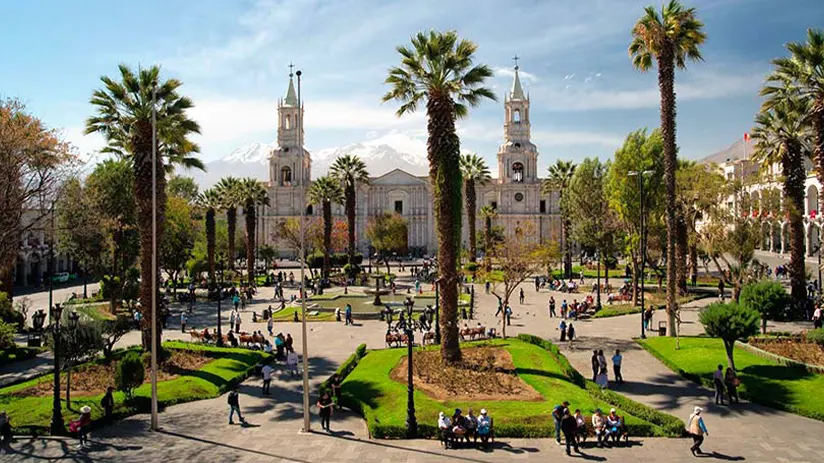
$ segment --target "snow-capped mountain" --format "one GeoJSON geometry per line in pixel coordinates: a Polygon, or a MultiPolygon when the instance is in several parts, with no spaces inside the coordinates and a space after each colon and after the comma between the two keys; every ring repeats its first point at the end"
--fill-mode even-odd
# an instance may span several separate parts
{"type": "MultiPolygon", "coordinates": [[[[428,162],[426,156],[426,145],[424,141],[401,133],[391,133],[381,137],[340,147],[325,148],[315,151],[308,149],[312,158],[312,177],[316,178],[326,174],[332,163],[339,157],[349,154],[357,155],[366,163],[370,176],[377,177],[395,169],[400,169],[421,177],[428,174],[428,162]]],[[[206,172],[192,172],[191,174],[202,189],[208,188],[217,183],[221,178],[226,176],[251,177],[268,181],[268,155],[277,147],[276,143],[255,142],[238,148],[219,160],[206,163],[206,172]]]]}

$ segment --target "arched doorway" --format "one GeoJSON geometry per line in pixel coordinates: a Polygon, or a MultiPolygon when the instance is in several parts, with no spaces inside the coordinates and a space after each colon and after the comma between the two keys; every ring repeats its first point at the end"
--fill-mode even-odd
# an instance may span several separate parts
{"type": "Polygon", "coordinates": [[[808,217],[813,217],[813,211],[815,211],[815,215],[817,216],[819,209],[819,203],[818,190],[815,185],[810,185],[806,191],[806,212],[808,217]]]}
{"type": "Polygon", "coordinates": [[[781,246],[782,242],[781,241],[781,226],[777,223],[773,223],[771,227],[772,229],[772,238],[771,242],[772,246],[771,251],[775,253],[780,253],[782,249],[781,246]]]}
{"type": "Polygon", "coordinates": [[[771,232],[769,223],[763,222],[761,226],[761,249],[768,252],[771,248],[771,232]]]}
{"type": "Polygon", "coordinates": [[[806,249],[807,255],[811,256],[816,255],[821,242],[820,233],[820,228],[816,223],[811,223],[807,229],[807,238],[806,249]]]}
{"type": "Polygon", "coordinates": [[[790,249],[790,243],[789,224],[785,222],[782,226],[782,248],[781,253],[789,253],[790,249]]]}

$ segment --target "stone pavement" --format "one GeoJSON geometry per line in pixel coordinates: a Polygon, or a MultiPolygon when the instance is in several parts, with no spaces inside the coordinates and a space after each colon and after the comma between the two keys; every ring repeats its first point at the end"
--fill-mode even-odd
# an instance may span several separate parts
{"type": "MultiPolygon", "coordinates": [[[[298,434],[302,424],[301,381],[279,374],[272,384],[272,397],[260,397],[260,379],[253,378],[242,384],[240,404],[251,426],[227,425],[226,397],[169,407],[160,414],[161,432],[148,432],[148,415],[137,415],[92,434],[93,448],[78,452],[72,439],[22,438],[12,446],[12,454],[0,454],[0,461],[59,459],[82,461],[295,461],[299,462],[372,461],[469,461],[476,462],[537,461],[563,457],[563,450],[548,439],[503,439],[489,453],[475,449],[443,450],[436,441],[399,441],[369,440],[363,420],[345,411],[333,415],[333,433],[298,434]]],[[[638,332],[638,315],[576,322],[580,339],[573,350],[563,346],[573,365],[588,376],[590,348],[625,349],[625,384],[617,390],[639,401],[685,419],[695,404],[706,406],[706,419],[710,434],[704,446],[709,458],[721,460],[779,461],[818,461],[824,450],[824,423],[748,404],[728,408],[708,405],[711,392],[680,379],[630,340],[638,332]]],[[[349,328],[335,322],[316,322],[309,325],[311,392],[363,341],[371,348],[383,348],[384,323],[377,321],[365,321],[349,328]]],[[[585,448],[581,459],[601,461],[695,461],[688,449],[690,443],[683,439],[639,439],[630,448],[602,449],[585,448]]],[[[526,332],[555,339],[557,320],[547,317],[546,301],[551,293],[544,291],[536,296],[532,285],[525,285],[527,304],[512,304],[515,314],[509,335],[526,332]]],[[[494,322],[495,298],[484,294],[482,286],[476,286],[479,308],[478,318],[490,327],[494,322]]],[[[697,334],[701,329],[695,321],[695,310],[684,310],[684,333],[697,334]]],[[[278,323],[275,331],[290,332],[300,347],[300,324],[278,323]]],[[[188,337],[175,329],[164,332],[169,338],[188,337]]],[[[313,407],[313,428],[319,428],[313,407]]],[[[559,303],[565,294],[553,293],[559,303]]],[[[265,325],[248,328],[265,330],[265,325]]]]}

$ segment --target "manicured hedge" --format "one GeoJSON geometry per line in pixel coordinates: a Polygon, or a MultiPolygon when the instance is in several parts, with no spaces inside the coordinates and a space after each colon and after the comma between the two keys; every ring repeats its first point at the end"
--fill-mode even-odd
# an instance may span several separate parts
{"type": "MultiPolygon", "coordinates": [[[[367,354],[366,347],[366,343],[357,346],[355,352],[345,361],[341,365],[337,370],[335,374],[339,375],[341,383],[345,379],[358,364],[361,359],[367,354]]],[[[319,386],[319,392],[321,395],[325,392],[329,392],[331,395],[331,387],[332,375],[319,386]]],[[[347,408],[351,408],[348,405],[347,408]]]]}

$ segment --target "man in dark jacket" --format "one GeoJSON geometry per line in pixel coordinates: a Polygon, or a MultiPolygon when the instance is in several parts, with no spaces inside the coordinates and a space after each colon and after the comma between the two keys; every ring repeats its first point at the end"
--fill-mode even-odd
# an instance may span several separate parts
{"type": "Polygon", "coordinates": [[[101,405],[104,410],[105,414],[105,420],[107,424],[111,424],[112,420],[113,411],[114,403],[113,394],[114,388],[110,386],[101,401],[101,405]]]}
{"type": "Polygon", "coordinates": [[[571,414],[568,408],[564,409],[564,414],[561,421],[561,429],[564,435],[566,446],[566,451],[567,455],[571,455],[571,447],[574,447],[575,452],[579,454],[579,450],[575,435],[577,428],[577,423],[575,418],[571,414]]]}
{"type": "Polygon", "coordinates": [[[599,371],[599,367],[598,352],[597,350],[593,350],[593,354],[591,358],[591,367],[593,375],[592,377],[592,381],[595,382],[599,371]]]}
{"type": "Polygon", "coordinates": [[[242,424],[246,423],[245,419],[242,416],[239,406],[239,395],[237,390],[237,386],[234,386],[228,396],[227,402],[230,408],[229,423],[230,425],[234,424],[233,417],[235,412],[236,412],[242,424]]]}

